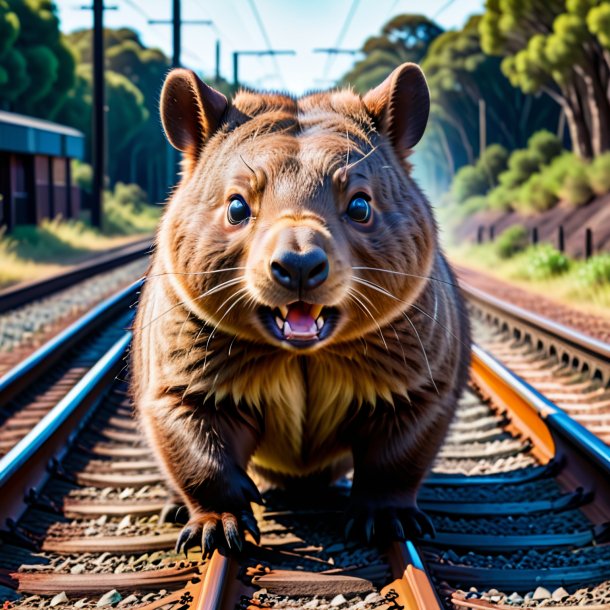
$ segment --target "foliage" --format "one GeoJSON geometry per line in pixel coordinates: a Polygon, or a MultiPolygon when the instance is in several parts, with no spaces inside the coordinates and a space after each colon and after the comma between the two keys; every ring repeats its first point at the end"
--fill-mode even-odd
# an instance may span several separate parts
{"type": "Polygon", "coordinates": [[[523,251],[527,248],[529,237],[527,229],[521,225],[513,225],[502,232],[495,242],[495,246],[497,254],[501,259],[507,259],[518,253],[523,251]]]}
{"type": "Polygon", "coordinates": [[[525,251],[521,270],[522,274],[529,279],[534,280],[541,280],[565,273],[570,269],[570,261],[568,257],[549,244],[541,244],[529,248],[525,251]]]}
{"type": "Polygon", "coordinates": [[[55,5],[49,0],[0,0],[0,107],[17,110],[21,113],[43,117],[53,120],[61,107],[74,83],[75,57],[65,38],[61,33],[55,5]]]}
{"type": "Polygon", "coordinates": [[[501,71],[501,59],[485,54],[481,48],[479,29],[480,15],[470,18],[461,30],[444,32],[432,42],[422,66],[427,76],[432,98],[431,120],[439,125],[448,146],[444,147],[448,165],[455,168],[465,163],[473,164],[478,153],[480,128],[479,122],[480,102],[485,102],[485,115],[488,140],[511,150],[524,146],[531,133],[544,128],[555,128],[559,111],[556,104],[546,96],[532,97],[513,87],[501,71]]]}
{"type": "Polygon", "coordinates": [[[104,201],[103,232],[107,235],[129,235],[139,233],[149,233],[153,231],[159,219],[161,208],[148,205],[145,192],[136,184],[124,184],[120,182],[116,184],[114,192],[105,192],[104,201]]]}
{"type": "Polygon", "coordinates": [[[606,253],[591,257],[578,269],[578,278],[581,284],[588,286],[599,286],[605,284],[610,284],[610,254],[606,253]]]}
{"type": "Polygon", "coordinates": [[[369,38],[365,41],[362,51],[366,57],[356,63],[352,69],[342,78],[342,84],[351,84],[355,90],[363,93],[379,84],[396,67],[405,62],[421,63],[432,41],[442,33],[442,29],[436,24],[423,15],[414,15],[406,14],[397,16],[384,25],[380,35],[369,38]]]}
{"type": "Polygon", "coordinates": [[[93,167],[89,164],[74,160],[71,168],[73,181],[80,189],[86,193],[92,193],[93,177],[93,167]]]}
{"type": "Polygon", "coordinates": [[[575,206],[583,205],[589,201],[593,194],[589,184],[589,180],[587,170],[587,166],[581,161],[575,158],[573,163],[568,166],[558,193],[560,198],[569,204],[575,206]]]}
{"type": "Polygon", "coordinates": [[[510,156],[507,163],[507,169],[498,176],[498,186],[489,193],[489,208],[497,210],[505,210],[516,209],[525,213],[536,211],[543,211],[553,206],[558,198],[556,191],[550,188],[543,178],[542,169],[553,163],[553,160],[559,156],[561,151],[561,144],[557,137],[545,130],[534,134],[528,139],[527,148],[514,151],[510,156]]]}
{"type": "Polygon", "coordinates": [[[606,0],[522,0],[515,2],[500,0],[487,0],[485,13],[479,25],[482,47],[486,53],[503,56],[502,69],[512,84],[526,93],[546,92],[557,100],[565,111],[574,150],[578,156],[588,158],[610,149],[610,93],[606,86],[610,76],[610,64],[608,54],[610,11],[606,0]]]}
{"type": "Polygon", "coordinates": [[[483,195],[489,190],[489,185],[486,174],[477,167],[471,166],[465,166],[458,171],[453,182],[451,194],[453,198],[458,204],[474,196],[483,195]]]}
{"type": "Polygon", "coordinates": [[[610,153],[606,153],[595,158],[591,163],[588,169],[588,175],[590,187],[595,194],[600,196],[610,192],[610,153]]]}
{"type": "Polygon", "coordinates": [[[497,184],[498,178],[506,168],[508,157],[508,152],[501,145],[491,145],[486,150],[474,166],[466,166],[462,168],[457,172],[453,182],[451,192],[453,200],[457,203],[461,203],[472,197],[477,196],[484,195],[497,184]]]}

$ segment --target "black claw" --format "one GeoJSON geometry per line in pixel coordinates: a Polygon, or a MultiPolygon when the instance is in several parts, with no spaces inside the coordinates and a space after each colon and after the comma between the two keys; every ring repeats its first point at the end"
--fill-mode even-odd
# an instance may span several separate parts
{"type": "Polygon", "coordinates": [[[159,518],[159,523],[163,524],[166,523],[180,523],[185,524],[188,517],[188,512],[186,509],[185,505],[176,503],[166,503],[162,509],[159,518]],[[181,521],[180,519],[180,515],[184,510],[184,514],[181,521]]]}
{"type": "Polygon", "coordinates": [[[425,514],[427,513],[419,512],[421,526],[424,534],[429,534],[433,539],[436,535],[436,533],[434,525],[430,518],[425,514]]]}
{"type": "Polygon", "coordinates": [[[256,520],[252,514],[248,512],[243,512],[241,516],[241,520],[245,529],[251,533],[257,544],[260,544],[260,532],[258,524],[256,520]]]}
{"type": "Polygon", "coordinates": [[[185,526],[180,533],[180,534],[176,543],[175,550],[176,553],[184,552],[185,556],[190,548],[197,545],[196,537],[197,533],[197,529],[194,529],[190,526],[185,526]]]}
{"type": "Polygon", "coordinates": [[[350,538],[356,522],[356,518],[349,518],[346,523],[344,529],[344,534],[345,538],[350,538]]]}
{"type": "Polygon", "coordinates": [[[201,544],[202,546],[202,554],[204,559],[211,557],[216,545],[215,546],[216,523],[215,521],[208,521],[204,526],[202,532],[201,544]]]}
{"type": "Polygon", "coordinates": [[[406,538],[405,534],[404,529],[400,520],[398,517],[394,516],[391,521],[392,531],[394,538],[398,540],[404,541],[406,538]]]}
{"type": "Polygon", "coordinates": [[[365,521],[364,528],[365,526],[365,535],[367,543],[371,542],[374,536],[375,532],[375,519],[373,515],[368,515],[365,521]]]}
{"type": "Polygon", "coordinates": [[[235,519],[232,515],[229,517],[223,517],[222,521],[223,525],[224,533],[228,547],[228,549],[237,548],[240,552],[242,549],[242,543],[241,538],[237,524],[235,519]]]}
{"type": "Polygon", "coordinates": [[[242,485],[242,489],[251,503],[252,502],[263,506],[264,502],[262,496],[259,490],[252,480],[246,475],[244,475],[244,481],[242,485]]]}

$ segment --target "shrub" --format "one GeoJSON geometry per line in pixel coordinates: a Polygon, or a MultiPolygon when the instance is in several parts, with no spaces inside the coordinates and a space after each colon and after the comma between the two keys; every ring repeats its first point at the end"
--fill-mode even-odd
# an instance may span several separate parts
{"type": "Polygon", "coordinates": [[[513,225],[502,232],[496,241],[495,246],[498,256],[502,259],[507,259],[524,250],[527,248],[529,238],[527,229],[521,225],[513,225]]]}
{"type": "Polygon", "coordinates": [[[600,196],[610,192],[610,152],[596,157],[591,163],[587,170],[590,186],[594,193],[600,196]]]}
{"type": "Polygon", "coordinates": [[[601,285],[610,283],[610,254],[602,254],[589,258],[578,271],[578,278],[581,283],[588,287],[601,285]]]}
{"type": "Polygon", "coordinates": [[[541,172],[533,175],[519,188],[514,205],[517,210],[525,214],[536,212],[542,212],[552,208],[556,205],[558,198],[552,190],[547,185],[541,172]]]}
{"type": "Polygon", "coordinates": [[[150,205],[146,203],[146,193],[136,184],[124,184],[119,182],[115,186],[114,192],[107,191],[104,195],[103,233],[110,235],[126,235],[144,232],[152,232],[157,224],[160,213],[160,207],[150,205]]]}
{"type": "Polygon", "coordinates": [[[528,149],[537,160],[540,166],[547,165],[556,157],[562,153],[562,144],[558,137],[550,132],[545,130],[541,130],[533,134],[528,141],[528,149]]]}
{"type": "Polygon", "coordinates": [[[73,180],[76,185],[84,191],[88,193],[92,193],[93,174],[93,170],[91,165],[74,160],[71,167],[73,180]]]}
{"type": "Polygon", "coordinates": [[[515,190],[499,186],[490,192],[488,198],[488,204],[490,209],[501,211],[507,211],[512,209],[516,196],[515,190]]]}
{"type": "Polygon", "coordinates": [[[483,195],[489,190],[489,183],[484,171],[477,167],[473,166],[468,166],[461,168],[456,174],[452,186],[452,196],[457,203],[461,203],[471,197],[479,195],[483,195]]]}
{"type": "Polygon", "coordinates": [[[589,182],[587,167],[582,161],[574,158],[572,164],[568,166],[563,182],[559,191],[559,196],[568,203],[575,206],[583,205],[589,201],[593,194],[589,182]]]}
{"type": "Polygon", "coordinates": [[[509,154],[505,148],[498,144],[493,144],[487,147],[477,162],[476,166],[481,168],[484,172],[489,184],[489,187],[493,188],[497,185],[499,175],[506,170],[509,154]]]}
{"type": "Polygon", "coordinates": [[[549,244],[542,244],[537,246],[533,246],[528,249],[525,254],[523,272],[526,277],[536,280],[545,279],[565,273],[569,270],[570,263],[568,258],[549,244]]]}
{"type": "Polygon", "coordinates": [[[530,151],[524,149],[513,152],[508,162],[508,170],[500,175],[499,180],[501,185],[509,188],[522,185],[533,173],[538,171],[540,164],[536,155],[530,151]]]}

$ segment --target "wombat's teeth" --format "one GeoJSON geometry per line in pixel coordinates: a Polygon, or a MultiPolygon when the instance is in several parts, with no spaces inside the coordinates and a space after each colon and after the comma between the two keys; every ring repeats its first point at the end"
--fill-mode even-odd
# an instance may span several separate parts
{"type": "Polygon", "coordinates": [[[324,320],[321,316],[316,319],[316,325],[318,330],[321,330],[324,324],[324,320]]]}
{"type": "Polygon", "coordinates": [[[275,321],[280,330],[282,330],[284,326],[284,320],[278,316],[276,316],[275,319],[275,321]]]}
{"type": "Polygon", "coordinates": [[[278,310],[279,309],[282,316],[282,318],[286,319],[288,315],[288,307],[286,306],[278,306],[278,310]]]}
{"type": "Polygon", "coordinates": [[[311,317],[315,320],[317,319],[321,312],[323,308],[323,305],[314,304],[311,306],[310,313],[311,317]]]}

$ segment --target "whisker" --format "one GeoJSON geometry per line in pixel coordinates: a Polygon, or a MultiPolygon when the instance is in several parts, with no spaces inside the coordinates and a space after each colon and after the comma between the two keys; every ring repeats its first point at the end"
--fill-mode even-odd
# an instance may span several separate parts
{"type": "Polygon", "coordinates": [[[416,327],[413,323],[405,311],[403,315],[407,320],[415,333],[421,348],[425,361],[429,374],[431,381],[436,392],[440,397],[440,393],[436,384],[434,380],[431,368],[427,354],[425,348],[418,331],[416,327]]]}
{"type": "Polygon", "coordinates": [[[454,287],[460,289],[459,285],[452,282],[431,276],[425,276],[414,274],[380,268],[360,266],[353,266],[352,269],[355,270],[363,270],[376,271],[390,274],[416,278],[419,279],[426,279],[434,281],[454,287]]]}
{"type": "Polygon", "coordinates": [[[352,293],[350,293],[352,297],[358,302],[370,317],[376,325],[379,330],[379,333],[386,350],[389,354],[390,352],[381,328],[370,311],[362,302],[359,298],[352,293]]]}
{"type": "MultiPolygon", "coordinates": [[[[411,320],[405,312],[401,312],[412,327],[421,348],[428,371],[433,385],[438,395],[441,395],[434,380],[429,361],[424,345],[417,329],[411,320]]],[[[400,302],[410,305],[412,305],[396,297],[388,291],[374,283],[352,275],[353,279],[378,291],[400,302]]]]}
{"type": "Polygon", "coordinates": [[[193,276],[215,274],[225,272],[240,270],[245,270],[248,268],[244,266],[238,267],[232,267],[215,270],[208,271],[194,272],[162,272],[153,274],[149,274],[145,275],[145,279],[153,278],[158,277],[169,275],[174,275],[193,276]]]}
{"type": "MultiPolygon", "coordinates": [[[[241,282],[244,279],[240,276],[239,278],[234,278],[226,281],[196,297],[191,301],[194,302],[228,287],[232,286],[241,282]]],[[[175,304],[158,316],[146,324],[141,326],[139,330],[146,328],[170,312],[174,309],[187,303],[186,299],[175,304]]]]}
{"type": "Polygon", "coordinates": [[[409,303],[397,297],[391,293],[374,283],[352,275],[352,279],[377,291],[395,300],[415,309],[427,317],[447,332],[464,347],[470,350],[471,346],[466,344],[447,327],[441,323],[438,319],[434,318],[430,314],[413,303],[409,303]]]}

